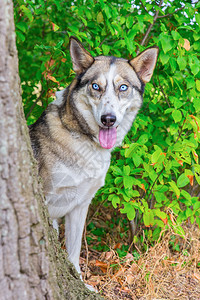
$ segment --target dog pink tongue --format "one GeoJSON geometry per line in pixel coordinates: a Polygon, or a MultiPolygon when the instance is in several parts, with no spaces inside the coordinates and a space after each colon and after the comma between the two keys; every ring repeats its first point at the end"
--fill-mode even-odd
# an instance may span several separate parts
{"type": "Polygon", "coordinates": [[[117,129],[113,127],[114,128],[109,128],[103,129],[105,128],[100,128],[99,135],[99,140],[100,144],[103,148],[108,149],[112,148],[115,144],[117,136],[117,129]]]}

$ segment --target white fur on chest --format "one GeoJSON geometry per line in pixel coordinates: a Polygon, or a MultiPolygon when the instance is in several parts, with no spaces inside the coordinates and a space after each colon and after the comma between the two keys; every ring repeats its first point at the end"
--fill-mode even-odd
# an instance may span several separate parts
{"type": "Polygon", "coordinates": [[[57,162],[52,169],[51,176],[50,188],[46,196],[46,200],[51,218],[59,218],[65,215],[71,211],[77,206],[84,203],[89,204],[97,191],[105,182],[105,177],[110,164],[110,152],[90,145],[92,143],[75,141],[73,144],[74,155],[67,157],[65,162],[57,162]]]}

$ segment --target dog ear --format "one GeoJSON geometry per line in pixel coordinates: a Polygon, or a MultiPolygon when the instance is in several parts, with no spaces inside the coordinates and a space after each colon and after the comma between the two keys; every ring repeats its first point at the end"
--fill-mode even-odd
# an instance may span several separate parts
{"type": "Polygon", "coordinates": [[[144,83],[149,82],[152,76],[156,63],[158,55],[159,49],[158,47],[153,47],[145,50],[136,57],[129,61],[129,62],[134,69],[137,73],[140,78],[144,83]]]}
{"type": "Polygon", "coordinates": [[[73,68],[76,73],[79,74],[83,72],[91,66],[94,61],[94,59],[88,51],[84,49],[84,48],[80,42],[79,41],[79,40],[74,37],[70,37],[70,53],[73,65],[73,68]]]}

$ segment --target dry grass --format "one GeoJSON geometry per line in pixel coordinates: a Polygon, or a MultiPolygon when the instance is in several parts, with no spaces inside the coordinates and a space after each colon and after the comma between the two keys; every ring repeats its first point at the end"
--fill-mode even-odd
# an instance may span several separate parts
{"type": "Polygon", "coordinates": [[[81,261],[83,273],[87,283],[96,287],[103,296],[107,299],[148,299],[180,299],[182,300],[189,299],[193,300],[200,299],[200,241],[199,228],[194,225],[189,228],[184,227],[186,234],[184,239],[181,238],[172,231],[166,233],[163,239],[145,253],[140,255],[140,259],[136,261],[131,253],[128,253],[126,257],[122,259],[119,258],[116,251],[112,249],[107,252],[100,253],[91,249],[86,254],[86,249],[82,253],[83,257],[88,253],[88,264],[86,267],[86,258],[82,257],[81,261]],[[175,243],[180,244],[180,251],[174,251],[170,245],[171,236],[175,236],[175,243]]]}
{"type": "MultiPolygon", "coordinates": [[[[84,238],[83,249],[81,253],[80,263],[83,277],[88,284],[94,286],[105,299],[114,300],[130,299],[151,300],[167,300],[171,299],[176,300],[200,300],[200,231],[197,225],[184,225],[185,237],[183,238],[176,234],[172,229],[165,232],[163,238],[145,252],[144,254],[137,248],[139,255],[137,260],[131,251],[123,258],[119,257],[116,249],[127,243],[129,231],[127,228],[128,234],[120,239],[120,234],[125,226],[115,225],[111,231],[109,222],[114,219],[112,211],[102,207],[97,218],[94,216],[94,212],[90,215],[97,228],[107,227],[106,236],[101,238],[101,244],[113,245],[108,252],[100,252],[93,249],[93,246],[98,244],[98,237],[92,236],[93,240],[91,245],[87,245],[85,235],[84,238]]],[[[64,225],[61,224],[61,241],[64,249],[64,225]]],[[[120,223],[122,224],[123,216],[120,214],[120,223]]]]}

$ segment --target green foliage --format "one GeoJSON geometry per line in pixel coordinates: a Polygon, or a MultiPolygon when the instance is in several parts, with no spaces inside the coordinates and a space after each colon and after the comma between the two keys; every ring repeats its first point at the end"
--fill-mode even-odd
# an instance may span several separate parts
{"type": "Polygon", "coordinates": [[[157,6],[154,1],[134,1],[78,0],[73,2],[53,0],[46,1],[40,0],[30,1],[14,0],[15,17],[20,66],[20,75],[22,83],[24,110],[29,124],[35,121],[46,107],[53,100],[55,91],[69,84],[74,76],[68,50],[69,36],[73,35],[80,39],[93,55],[112,55],[130,58],[136,55],[136,51],[142,51],[151,45],[157,45],[160,49],[159,57],[153,78],[146,86],[143,106],[123,144],[122,148],[115,149],[112,159],[112,163],[106,178],[106,184],[97,194],[98,201],[108,199],[115,209],[119,209],[130,220],[138,217],[149,240],[157,240],[163,227],[173,227],[178,234],[184,237],[184,232],[181,226],[182,222],[188,220],[192,223],[196,221],[200,226],[200,201],[198,197],[198,192],[195,196],[195,187],[200,184],[200,167],[198,159],[200,152],[199,142],[200,136],[200,62],[199,58],[200,50],[200,3],[191,4],[191,1],[180,2],[176,1],[169,2],[165,1],[161,7],[157,6]],[[151,25],[151,31],[144,40],[145,34],[151,25]]]}

